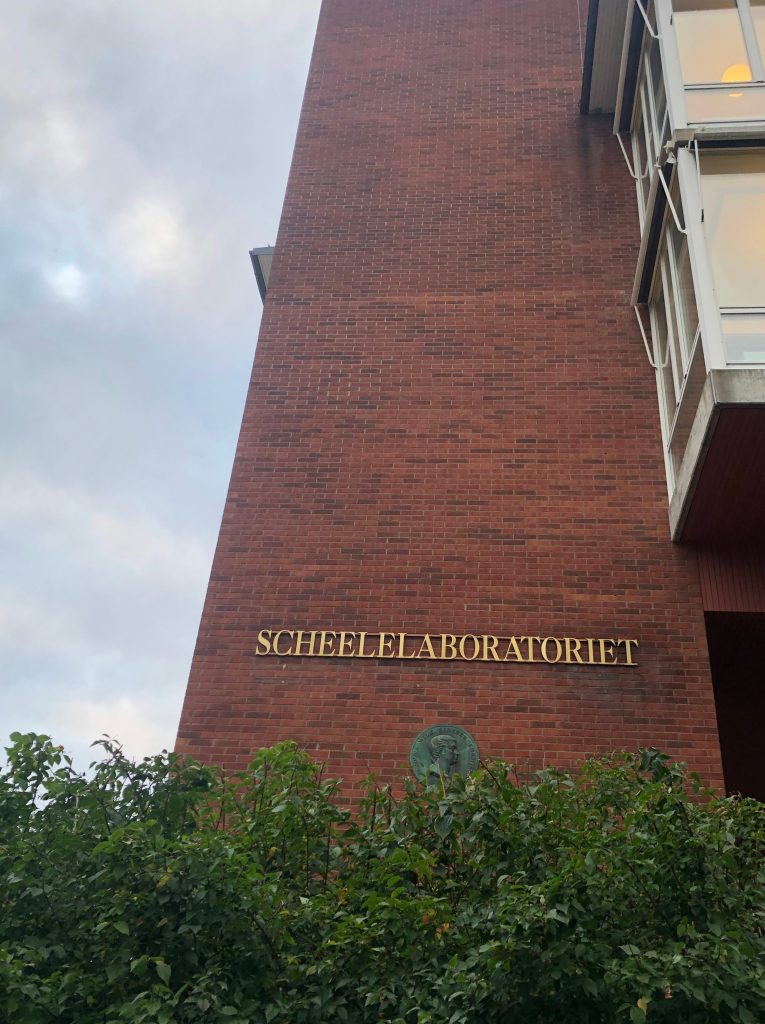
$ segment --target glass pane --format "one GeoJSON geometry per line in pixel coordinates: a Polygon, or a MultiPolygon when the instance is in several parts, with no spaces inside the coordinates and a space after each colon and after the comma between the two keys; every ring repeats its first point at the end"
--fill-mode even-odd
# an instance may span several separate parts
{"type": "Polygon", "coordinates": [[[675,398],[674,385],[669,348],[668,328],[664,298],[663,287],[660,283],[650,304],[655,345],[655,360],[659,371],[658,378],[661,405],[663,409],[667,433],[671,427],[675,413],[675,398]]]}
{"type": "Polygon", "coordinates": [[[728,362],[737,363],[765,363],[765,313],[750,315],[728,314],[722,315],[723,338],[728,362]]]}
{"type": "Polygon", "coordinates": [[[765,118],[765,88],[752,86],[730,91],[726,89],[686,89],[685,93],[688,112],[688,120],[691,124],[701,122],[748,120],[757,120],[765,118]]]}
{"type": "MultiPolygon", "coordinates": [[[[679,232],[673,220],[671,220],[669,230],[669,243],[675,265],[678,288],[677,303],[679,309],[680,339],[683,356],[683,363],[686,367],[694,342],[698,326],[698,316],[689,255],[688,238],[679,232]]],[[[682,222],[683,216],[682,209],[678,209],[678,214],[682,222]]]]}
{"type": "Polygon", "coordinates": [[[675,402],[680,393],[683,377],[683,365],[679,350],[679,341],[680,333],[678,325],[678,303],[668,257],[665,253],[661,261],[661,268],[664,284],[665,304],[667,308],[668,338],[668,343],[674,388],[675,402]]]}
{"type": "Polygon", "coordinates": [[[681,67],[685,84],[706,84],[725,82],[744,82],[753,80],[735,0],[675,0],[673,20],[680,56],[681,67]]]}
{"type": "Polygon", "coordinates": [[[674,475],[678,474],[706,379],[706,371],[703,354],[703,346],[699,337],[692,355],[688,373],[685,382],[678,411],[676,417],[670,445],[670,454],[674,475]]]}
{"type": "Polygon", "coordinates": [[[719,307],[765,307],[765,171],[765,152],[759,151],[702,155],[701,160],[704,225],[719,307]]]}
{"type": "Polygon", "coordinates": [[[662,73],[659,43],[657,39],[650,39],[648,59],[650,75],[650,87],[652,92],[658,135],[658,145],[660,149],[669,130],[667,112],[666,92],[662,73]]]}
{"type": "Polygon", "coordinates": [[[648,164],[646,143],[641,104],[638,104],[638,113],[633,132],[633,150],[635,158],[635,172],[638,176],[637,184],[642,196],[642,205],[639,204],[641,221],[644,213],[649,190],[650,178],[647,168],[648,164]]]}

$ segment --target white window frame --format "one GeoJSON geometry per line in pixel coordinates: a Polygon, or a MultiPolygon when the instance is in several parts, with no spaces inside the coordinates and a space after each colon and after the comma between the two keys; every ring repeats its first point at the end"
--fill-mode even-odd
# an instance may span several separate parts
{"type": "MultiPolygon", "coordinates": [[[[701,91],[719,88],[721,92],[730,91],[730,85],[713,82],[686,86],[683,81],[679,50],[673,24],[673,14],[671,0],[655,0],[656,25],[659,41],[668,108],[670,115],[670,127],[673,132],[689,127],[686,97],[686,92],[701,91]]],[[[737,88],[765,90],[765,53],[761,52],[751,13],[750,0],[735,0],[752,75],[752,82],[737,84],[737,88]]],[[[703,121],[693,122],[693,126],[701,128],[707,125],[731,124],[742,130],[748,125],[762,124],[762,121],[703,121]]]]}
{"type": "Polygon", "coordinates": [[[671,131],[687,127],[687,109],[685,97],[685,89],[682,79],[679,50],[672,22],[671,0],[655,0],[656,20],[662,67],[671,131]]]}
{"type": "Polygon", "coordinates": [[[668,244],[669,225],[677,210],[668,203],[652,273],[652,283],[648,299],[657,390],[667,482],[670,496],[675,488],[675,475],[671,451],[676,424],[697,345],[701,345],[705,371],[728,368],[722,333],[722,324],[703,225],[701,186],[695,151],[686,147],[677,150],[676,190],[680,200],[681,228],[688,240],[688,252],[698,319],[697,329],[687,351],[682,328],[684,313],[679,303],[679,280],[675,262],[677,255],[668,244]],[[674,413],[668,413],[661,349],[653,299],[660,279],[662,283],[662,299],[667,327],[666,356],[671,365],[675,402],[674,413]],[[671,300],[677,306],[674,310],[669,308],[671,300]]]}
{"type": "Polygon", "coordinates": [[[703,204],[701,191],[700,172],[694,152],[687,148],[678,149],[677,158],[678,183],[685,213],[685,228],[688,234],[689,251],[702,339],[706,369],[725,369],[730,365],[727,361],[723,339],[721,312],[718,303],[709,253],[703,225],[703,204]]]}
{"type": "Polygon", "coordinates": [[[663,83],[665,98],[665,109],[661,124],[659,124],[656,107],[656,86],[650,64],[650,54],[649,49],[652,39],[646,31],[643,37],[638,68],[630,131],[633,175],[636,183],[640,224],[642,229],[649,206],[650,184],[655,171],[661,160],[661,151],[665,125],[669,124],[668,136],[671,132],[671,123],[665,82],[663,83]],[[641,133],[646,153],[646,166],[642,168],[637,136],[641,133]],[[637,121],[642,120],[639,129],[637,121]]]}

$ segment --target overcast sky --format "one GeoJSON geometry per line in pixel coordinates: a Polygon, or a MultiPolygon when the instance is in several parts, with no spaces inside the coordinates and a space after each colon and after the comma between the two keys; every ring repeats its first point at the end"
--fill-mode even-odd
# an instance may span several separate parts
{"type": "Polygon", "coordinates": [[[73,752],[80,767],[92,759],[88,744],[104,732],[119,738],[132,756],[172,748],[230,471],[262,309],[247,250],[275,239],[320,0],[22,0],[4,5],[0,34],[0,418],[3,466],[0,481],[0,744],[12,730],[47,732],[73,752]]]}

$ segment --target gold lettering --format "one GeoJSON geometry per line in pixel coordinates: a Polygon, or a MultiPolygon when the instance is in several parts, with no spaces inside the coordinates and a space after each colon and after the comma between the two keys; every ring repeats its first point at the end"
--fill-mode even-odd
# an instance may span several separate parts
{"type": "Polygon", "coordinates": [[[461,636],[459,643],[459,649],[460,657],[465,660],[473,660],[478,657],[480,650],[480,642],[478,637],[471,634],[461,636]],[[467,641],[472,641],[473,645],[473,653],[469,657],[466,653],[466,648],[465,646],[467,641]]]}
{"type": "Polygon", "coordinates": [[[367,635],[366,631],[362,631],[358,634],[359,636],[359,645],[358,658],[371,658],[375,657],[374,652],[370,653],[365,653],[364,649],[365,639],[367,635]]]}
{"type": "Polygon", "coordinates": [[[341,657],[353,657],[353,641],[356,637],[356,633],[351,631],[341,631],[339,634],[339,644],[337,654],[341,657]],[[346,653],[346,645],[348,649],[346,653]]]}
{"type": "Polygon", "coordinates": [[[579,652],[581,647],[581,642],[579,639],[564,637],[565,651],[565,663],[575,663],[584,664],[583,660],[579,652]]]}
{"type": "Polygon", "coordinates": [[[482,661],[489,661],[488,653],[490,652],[494,661],[499,661],[500,659],[497,653],[498,637],[491,635],[483,635],[483,652],[482,661]]]}
{"type": "Polygon", "coordinates": [[[635,653],[639,645],[637,640],[629,639],[522,636],[500,637],[490,634],[413,634],[385,631],[370,633],[365,631],[299,630],[284,629],[262,629],[258,632],[255,651],[256,656],[274,655],[278,657],[299,656],[418,659],[537,663],[541,660],[548,663],[637,666],[635,653]]]}
{"type": "Polygon", "coordinates": [[[435,659],[435,654],[429,634],[425,634],[416,656],[419,658],[423,658],[423,650],[427,649],[428,653],[427,657],[431,659],[435,659]]]}
{"type": "Polygon", "coordinates": [[[615,664],[617,660],[614,649],[614,641],[607,639],[599,639],[598,641],[600,652],[600,664],[615,664]],[[606,654],[610,655],[613,660],[606,662],[606,654]],[[608,652],[606,649],[608,646],[608,652]]]}
{"type": "Polygon", "coordinates": [[[503,661],[512,660],[509,658],[511,650],[515,656],[514,660],[523,663],[524,659],[515,636],[510,638],[507,649],[504,656],[503,661]]]}
{"type": "Polygon", "coordinates": [[[541,653],[543,658],[546,662],[554,664],[561,660],[562,652],[562,646],[559,640],[553,637],[546,637],[541,643],[541,653]],[[547,649],[550,642],[552,642],[555,646],[556,656],[553,658],[548,657],[547,649]]]}
{"type": "Polygon", "coordinates": [[[623,644],[625,647],[625,656],[626,656],[624,664],[632,666],[637,664],[632,658],[632,654],[631,645],[638,646],[638,641],[630,639],[626,639],[622,640],[618,640],[617,645],[623,644]]]}
{"type": "Polygon", "coordinates": [[[333,647],[333,642],[337,635],[335,631],[326,631],[322,630],[319,635],[319,644],[318,657],[331,656],[335,654],[333,647]]]}
{"type": "MultiPolygon", "coordinates": [[[[303,654],[301,648],[304,642],[304,630],[297,630],[295,636],[295,646],[293,652],[294,656],[302,656],[303,654]]],[[[314,644],[316,635],[316,631],[310,631],[309,635],[307,656],[314,656],[314,644]]]]}
{"type": "Polygon", "coordinates": [[[291,630],[278,630],[273,637],[273,651],[275,655],[282,656],[288,656],[292,654],[292,648],[285,651],[280,651],[278,647],[279,639],[282,635],[286,635],[292,638],[295,633],[291,630]]]}
{"type": "Polygon", "coordinates": [[[457,658],[456,641],[456,636],[451,634],[441,634],[441,653],[440,657],[445,660],[451,660],[457,658]],[[449,653],[447,655],[447,649],[449,653]]]}
{"type": "Polygon", "coordinates": [[[541,642],[541,638],[538,636],[521,637],[521,639],[527,641],[528,651],[528,656],[527,661],[531,663],[536,661],[533,655],[533,641],[541,642]]]}
{"type": "Polygon", "coordinates": [[[272,635],[272,630],[264,629],[259,632],[257,643],[265,649],[261,650],[257,648],[255,654],[263,656],[268,654],[271,649],[270,639],[272,635]]]}
{"type": "Polygon", "coordinates": [[[381,658],[386,657],[393,657],[393,650],[394,634],[387,634],[384,632],[379,633],[379,644],[377,657],[381,658]],[[386,635],[390,637],[390,639],[386,639],[386,635]]]}

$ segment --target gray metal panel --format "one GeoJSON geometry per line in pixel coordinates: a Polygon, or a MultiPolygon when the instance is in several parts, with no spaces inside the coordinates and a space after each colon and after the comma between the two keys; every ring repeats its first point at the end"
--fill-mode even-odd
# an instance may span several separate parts
{"type": "Polygon", "coordinates": [[[266,286],[267,288],[268,286],[271,266],[273,258],[273,250],[272,252],[259,255],[259,260],[266,286]]]}
{"type": "Polygon", "coordinates": [[[596,7],[591,4],[591,11],[597,18],[592,59],[592,72],[588,99],[585,108],[585,113],[613,113],[615,108],[628,4],[628,0],[600,0],[596,7]]]}
{"type": "Polygon", "coordinates": [[[270,274],[274,251],[274,247],[269,246],[252,249],[250,255],[259,290],[263,301],[265,301],[270,274]]]}

